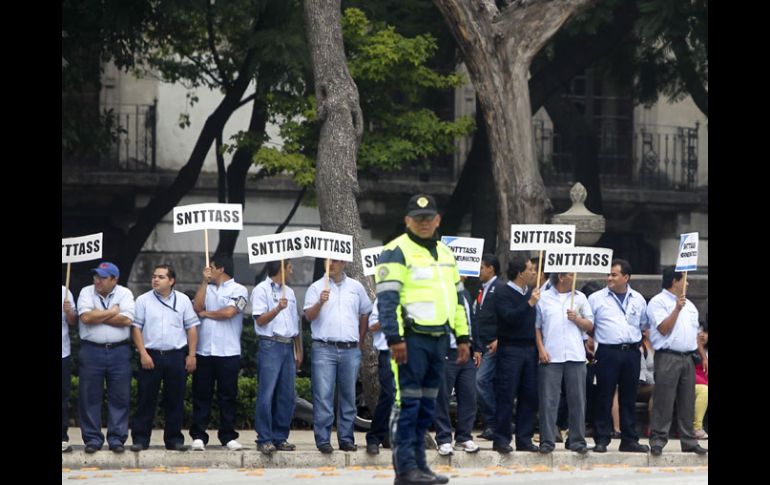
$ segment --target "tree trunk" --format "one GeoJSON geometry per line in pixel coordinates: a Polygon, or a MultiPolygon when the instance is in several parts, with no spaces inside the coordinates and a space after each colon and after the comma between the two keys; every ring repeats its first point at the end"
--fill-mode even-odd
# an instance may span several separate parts
{"type": "Polygon", "coordinates": [[[480,102],[488,132],[493,172],[498,200],[497,251],[502,267],[507,266],[510,228],[511,223],[542,223],[545,219],[545,212],[551,207],[536,161],[532,137],[531,112],[528,82],[528,71],[532,58],[572,14],[593,0],[532,0],[526,3],[512,3],[499,10],[493,0],[434,0],[456,39],[480,102]]]}
{"type": "Polygon", "coordinates": [[[139,211],[135,225],[128,231],[116,262],[121,270],[120,283],[126,285],[134,262],[144,243],[162,217],[174,208],[184,196],[194,187],[206,156],[217,135],[222,129],[232,113],[236,110],[245,91],[249,84],[258,59],[256,49],[250,49],[239,71],[238,79],[227,93],[216,109],[208,118],[199,136],[188,162],[182,167],[173,183],[167,188],[162,189],[144,208],[139,211]]]}
{"type": "MultiPolygon", "coordinates": [[[[359,190],[356,165],[357,153],[363,131],[363,118],[359,103],[358,90],[348,70],[342,39],[340,0],[304,0],[304,10],[313,67],[318,120],[321,124],[316,166],[316,193],[322,229],[353,236],[354,256],[353,262],[347,264],[346,272],[365,286],[371,296],[374,290],[369,278],[364,277],[359,256],[361,247],[361,224],[357,201],[359,190]]],[[[361,375],[367,405],[373,412],[378,396],[377,355],[370,343],[366,346],[362,356],[361,375]]]]}
{"type": "MultiPolygon", "coordinates": [[[[245,188],[247,173],[252,164],[252,158],[255,152],[255,147],[247,145],[237,149],[229,166],[226,174],[227,202],[233,204],[241,204],[245,215],[246,207],[245,188]]],[[[257,79],[258,84],[248,129],[249,133],[260,135],[264,134],[268,116],[265,90],[262,79],[257,79]]],[[[236,243],[240,233],[240,230],[219,230],[219,243],[214,254],[222,254],[230,256],[234,254],[236,243]]]]}

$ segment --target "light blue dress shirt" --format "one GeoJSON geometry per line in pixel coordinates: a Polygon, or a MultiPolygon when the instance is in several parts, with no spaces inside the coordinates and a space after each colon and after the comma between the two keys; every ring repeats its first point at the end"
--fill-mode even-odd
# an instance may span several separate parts
{"type": "MultiPolygon", "coordinates": [[[[550,358],[550,363],[579,362],[585,362],[586,356],[583,340],[587,338],[585,333],[573,322],[567,319],[567,311],[570,307],[573,292],[559,293],[554,286],[542,293],[536,307],[536,328],[541,330],[544,347],[550,358]]],[[[580,316],[589,320],[593,321],[593,315],[587,299],[582,292],[576,290],[574,300],[574,307],[580,316]]]]}
{"type": "Polygon", "coordinates": [[[642,330],[648,326],[646,311],[647,305],[642,295],[628,287],[626,295],[622,303],[613,292],[606,288],[596,291],[587,298],[594,316],[594,323],[595,341],[600,344],[619,344],[640,342],[642,338],[642,330]]]}
{"type": "Polygon", "coordinates": [[[202,318],[199,334],[197,353],[202,356],[218,356],[222,357],[240,355],[241,351],[240,339],[242,331],[243,318],[242,313],[248,301],[248,293],[245,287],[239,284],[233,279],[228,279],[219,288],[214,284],[208,284],[205,300],[205,311],[217,311],[229,306],[235,307],[238,311],[231,319],[219,320],[207,318],[202,318]]]}
{"type": "Polygon", "coordinates": [[[186,330],[200,325],[199,319],[193,308],[191,300],[184,294],[178,291],[172,290],[168,297],[164,298],[152,289],[136,298],[135,317],[132,325],[141,330],[145,348],[159,350],[181,349],[188,343],[186,330]]]}
{"type": "Polygon", "coordinates": [[[650,339],[655,350],[667,349],[680,352],[689,352],[697,349],[697,336],[699,325],[699,314],[697,308],[690,300],[686,300],[685,305],[680,312],[676,322],[668,335],[663,335],[658,331],[658,327],[674,310],[677,300],[677,296],[665,289],[651,299],[647,307],[647,314],[650,324],[650,339]]]}
{"type": "MultiPolygon", "coordinates": [[[[86,312],[96,310],[100,311],[108,309],[115,304],[119,305],[120,314],[133,321],[135,305],[133,294],[128,288],[117,284],[105,299],[95,291],[94,285],[89,285],[81,290],[77,304],[78,314],[82,316],[86,312]]],[[[79,339],[101,344],[108,343],[117,343],[129,339],[130,333],[130,326],[118,327],[103,323],[88,325],[81,322],[79,324],[79,339]]]]}
{"type": "MultiPolygon", "coordinates": [[[[386,338],[384,334],[381,330],[373,331],[373,345],[377,350],[381,351],[385,351],[389,350],[386,338]]],[[[368,322],[369,328],[378,323],[379,321],[377,302],[377,299],[374,300],[372,311],[369,317],[368,322]]]]}
{"type": "Polygon", "coordinates": [[[264,281],[258,284],[252,291],[251,299],[255,330],[258,336],[277,336],[291,338],[299,334],[299,319],[295,294],[291,288],[284,284],[284,296],[288,302],[288,306],[277,314],[270,322],[263,326],[259,326],[256,322],[257,317],[274,309],[278,304],[281,297],[281,285],[275,282],[268,276],[264,281]]]}
{"type": "MultiPolygon", "coordinates": [[[[328,301],[323,304],[317,318],[311,322],[311,330],[312,338],[316,340],[340,342],[359,342],[359,322],[360,316],[369,314],[372,310],[372,304],[362,284],[344,274],[341,283],[336,283],[330,279],[329,284],[330,293],[328,301]]],[[[304,309],[311,307],[320,300],[320,294],[324,289],[326,277],[324,276],[312,284],[306,292],[304,309]]]]}
{"type": "Polygon", "coordinates": [[[73,310],[77,313],[75,302],[72,292],[66,289],[66,287],[62,284],[62,337],[61,358],[63,359],[67,357],[71,354],[71,350],[69,332],[69,326],[66,320],[66,315],[63,309],[63,305],[65,300],[65,294],[68,300],[72,305],[73,310]]]}

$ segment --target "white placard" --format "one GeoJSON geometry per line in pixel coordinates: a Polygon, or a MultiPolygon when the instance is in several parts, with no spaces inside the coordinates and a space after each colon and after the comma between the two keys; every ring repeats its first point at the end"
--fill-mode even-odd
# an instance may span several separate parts
{"type": "Polygon", "coordinates": [[[102,258],[102,247],[103,233],[99,233],[71,238],[62,238],[62,263],[74,263],[102,258]]]}
{"type": "Polygon", "coordinates": [[[699,232],[680,234],[680,240],[677,253],[676,272],[693,271],[697,269],[699,232]]]}
{"type": "Polygon", "coordinates": [[[329,258],[349,262],[353,261],[353,239],[351,235],[342,234],[330,232],[305,229],[302,236],[303,248],[303,255],[324,258],[329,258]]]}
{"type": "Polygon", "coordinates": [[[363,270],[363,274],[366,276],[374,275],[376,267],[378,263],[379,257],[381,253],[384,246],[376,246],[378,247],[367,248],[361,250],[361,258],[363,270]]]}
{"type": "Polygon", "coordinates": [[[613,249],[586,247],[576,247],[551,250],[548,251],[545,257],[544,273],[610,273],[613,253],[613,249]]]}
{"type": "Polygon", "coordinates": [[[174,207],[173,213],[173,227],[174,233],[180,233],[206,229],[243,230],[243,223],[242,204],[205,203],[174,207]]]}
{"type": "Polygon", "coordinates": [[[451,236],[442,236],[441,241],[452,249],[456,259],[459,273],[462,276],[468,276],[477,277],[480,273],[480,267],[484,244],[484,238],[475,238],[451,236]]]}
{"type": "Polygon", "coordinates": [[[531,250],[541,250],[558,249],[575,246],[575,225],[568,225],[548,224],[544,225],[524,224],[522,225],[511,225],[510,240],[510,250],[514,251],[531,250]]]}
{"type": "Polygon", "coordinates": [[[294,231],[290,232],[261,236],[247,237],[247,250],[250,264],[300,257],[304,255],[302,246],[303,242],[304,231],[294,231]]]}

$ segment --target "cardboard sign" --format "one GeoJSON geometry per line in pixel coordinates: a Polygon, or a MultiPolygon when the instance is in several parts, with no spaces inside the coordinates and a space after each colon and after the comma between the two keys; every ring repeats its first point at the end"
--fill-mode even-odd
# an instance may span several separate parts
{"type": "Polygon", "coordinates": [[[72,238],[62,238],[62,263],[74,263],[102,258],[102,246],[103,232],[94,234],[72,238]]]}
{"type": "Polygon", "coordinates": [[[303,256],[302,246],[304,231],[294,231],[284,233],[261,236],[247,237],[247,247],[249,258],[249,264],[286,259],[294,258],[303,256]]]}
{"type": "Polygon", "coordinates": [[[323,258],[327,258],[344,261],[353,261],[353,237],[349,235],[323,231],[311,230],[305,229],[302,236],[303,246],[303,255],[323,258]]]}
{"type": "Polygon", "coordinates": [[[544,273],[610,273],[613,253],[613,249],[586,247],[575,247],[573,248],[565,248],[548,251],[545,257],[544,273]]]}
{"type": "Polygon", "coordinates": [[[543,250],[558,249],[568,247],[574,247],[575,243],[575,225],[560,225],[552,224],[542,225],[524,224],[522,225],[511,225],[510,240],[510,250],[514,251],[533,250],[543,250]]]}
{"type": "Polygon", "coordinates": [[[475,238],[451,236],[442,236],[441,241],[452,249],[456,260],[460,276],[470,276],[477,277],[480,273],[480,267],[484,244],[484,239],[480,238],[475,238]]]}
{"type": "Polygon", "coordinates": [[[204,203],[175,207],[173,211],[173,227],[174,233],[180,233],[206,229],[243,230],[243,223],[242,204],[236,204],[204,203]]]}
{"type": "Polygon", "coordinates": [[[366,276],[374,275],[376,267],[378,263],[379,257],[381,253],[384,246],[376,246],[378,247],[367,248],[361,250],[361,257],[363,270],[363,274],[366,276]]]}
{"type": "Polygon", "coordinates": [[[680,234],[680,241],[677,253],[676,272],[693,271],[697,269],[698,249],[699,232],[680,234]]]}

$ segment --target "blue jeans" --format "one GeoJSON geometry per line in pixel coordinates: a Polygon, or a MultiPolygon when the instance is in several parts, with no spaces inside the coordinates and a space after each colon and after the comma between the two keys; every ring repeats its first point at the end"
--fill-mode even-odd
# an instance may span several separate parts
{"type": "Polygon", "coordinates": [[[71,356],[69,356],[62,358],[61,377],[61,395],[62,417],[62,441],[69,441],[68,434],[68,421],[69,423],[68,407],[70,395],[71,376],[71,356]]]}
{"type": "Polygon", "coordinates": [[[313,342],[311,353],[311,383],[313,399],[313,424],[316,446],[330,443],[332,424],[334,420],[334,411],[333,406],[336,387],[338,397],[337,414],[337,430],[338,442],[354,444],[354,422],[357,411],[355,398],[356,390],[356,382],[361,359],[360,350],[356,347],[348,349],[344,349],[318,342],[313,342]]]}
{"type": "Polygon", "coordinates": [[[256,356],[259,382],[258,383],[255,411],[255,429],[258,435],[257,440],[258,444],[272,443],[277,444],[287,441],[295,404],[295,383],[296,365],[294,357],[294,343],[280,343],[275,341],[260,339],[258,343],[258,351],[256,356]]]}
{"type": "Polygon", "coordinates": [[[483,354],[481,363],[476,374],[476,381],[477,399],[483,420],[485,428],[494,430],[496,419],[496,404],[494,386],[494,382],[497,360],[497,352],[491,354],[487,351],[483,354]]]}
{"type": "Polygon", "coordinates": [[[128,419],[129,415],[131,370],[130,360],[131,348],[129,344],[107,349],[81,342],[79,357],[80,364],[79,373],[79,411],[83,444],[102,448],[105,438],[101,430],[103,395],[105,379],[107,384],[108,421],[107,426],[107,442],[110,447],[124,444],[128,436],[128,419]]]}

